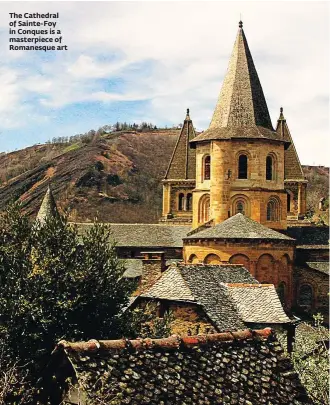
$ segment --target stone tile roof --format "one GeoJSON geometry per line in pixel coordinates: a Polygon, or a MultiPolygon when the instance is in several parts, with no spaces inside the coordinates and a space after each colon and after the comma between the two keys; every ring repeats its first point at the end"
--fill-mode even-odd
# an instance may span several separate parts
{"type": "Polygon", "coordinates": [[[329,262],[307,262],[305,263],[309,266],[308,267],[314,270],[316,270],[325,274],[329,275],[329,262]]]}
{"type": "Polygon", "coordinates": [[[276,131],[280,137],[289,141],[290,143],[289,147],[285,150],[284,155],[284,176],[285,180],[305,180],[305,178],[299,159],[285,118],[283,114],[283,108],[281,108],[280,115],[277,124],[276,131]]]}
{"type": "MultiPolygon", "coordinates": [[[[144,248],[149,247],[159,248],[162,247],[166,248],[167,247],[180,248],[184,245],[182,239],[191,230],[191,226],[185,226],[179,225],[173,226],[169,225],[149,224],[127,224],[109,223],[110,229],[112,233],[114,241],[116,241],[118,247],[140,247],[144,248]]],[[[94,225],[89,223],[76,223],[77,226],[80,233],[83,233],[88,227],[94,225]]]]}
{"type": "Polygon", "coordinates": [[[235,284],[229,284],[228,287],[229,294],[237,306],[240,315],[245,323],[264,323],[271,324],[290,323],[291,321],[285,313],[275,288],[272,284],[268,285],[264,284],[235,284]]]}
{"type": "Polygon", "coordinates": [[[66,380],[71,377],[77,384],[71,388],[71,395],[84,397],[93,404],[101,403],[121,405],[126,404],[137,405],[148,404],[152,405],[213,404],[251,405],[260,404],[293,405],[312,404],[299,380],[289,359],[285,357],[282,347],[270,328],[255,331],[245,330],[237,332],[181,337],[173,336],[161,339],[148,339],[101,341],[93,340],[86,342],[71,343],[64,341],[59,342],[52,354],[46,375],[53,383],[53,389],[50,394],[61,398],[53,405],[58,405],[62,398],[69,395],[66,380]]]}
{"type": "Polygon", "coordinates": [[[192,140],[191,144],[201,141],[216,139],[247,138],[252,138],[269,139],[287,142],[287,140],[281,139],[273,128],[265,98],[243,29],[239,28],[232,53],[219,97],[209,128],[192,140]]]}
{"type": "Polygon", "coordinates": [[[295,227],[288,227],[287,230],[281,232],[292,238],[296,239],[297,248],[328,248],[329,244],[329,226],[303,226],[299,227],[293,226],[295,227]]]}
{"type": "Polygon", "coordinates": [[[244,267],[240,265],[198,265],[179,265],[175,267],[171,267],[163,273],[161,277],[147,290],[139,297],[163,300],[193,302],[201,306],[205,313],[219,331],[232,330],[237,330],[244,327],[244,322],[265,323],[286,323],[291,321],[285,314],[275,289],[273,285],[260,285],[244,267]]]}
{"type": "Polygon", "coordinates": [[[187,109],[187,114],[182,128],[174,149],[165,177],[165,179],[195,179],[196,175],[196,154],[195,150],[191,149],[188,142],[196,136],[192,121],[189,114],[189,109],[187,109]]]}
{"type": "Polygon", "coordinates": [[[257,239],[276,240],[293,241],[293,239],[283,234],[273,230],[247,217],[240,213],[238,213],[221,223],[183,238],[186,240],[197,239],[257,239]]]}
{"type": "Polygon", "coordinates": [[[59,215],[54,197],[52,192],[50,186],[48,186],[47,190],[42,202],[38,213],[36,217],[36,220],[38,220],[40,224],[44,223],[47,218],[52,217],[56,217],[59,215]]]}
{"type": "Polygon", "coordinates": [[[133,278],[140,277],[142,274],[142,260],[140,259],[119,259],[120,262],[124,265],[126,269],[123,275],[123,277],[128,278],[133,278]]]}

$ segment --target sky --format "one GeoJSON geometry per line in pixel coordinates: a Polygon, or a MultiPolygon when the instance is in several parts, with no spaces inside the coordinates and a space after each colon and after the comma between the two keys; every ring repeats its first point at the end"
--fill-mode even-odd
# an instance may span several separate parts
{"type": "Polygon", "coordinates": [[[244,30],[265,95],[273,125],[275,127],[281,105],[302,164],[329,166],[329,3],[313,1],[270,1],[264,2],[240,1],[104,2],[0,2],[0,152],[19,149],[60,136],[70,136],[120,121],[139,123],[145,121],[161,126],[171,126],[184,122],[186,108],[190,108],[191,117],[197,130],[204,130],[208,128],[228,64],[241,16],[244,30]],[[69,47],[67,51],[48,52],[36,51],[9,51],[9,12],[23,13],[28,12],[60,12],[56,28],[61,29],[64,43],[69,47]]]}

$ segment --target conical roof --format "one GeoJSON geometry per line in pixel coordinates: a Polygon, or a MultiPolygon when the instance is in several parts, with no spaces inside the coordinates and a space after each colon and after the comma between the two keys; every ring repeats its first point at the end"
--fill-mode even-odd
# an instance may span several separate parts
{"type": "Polygon", "coordinates": [[[218,224],[206,229],[202,230],[184,238],[184,240],[199,239],[258,239],[295,241],[293,239],[283,234],[273,230],[247,217],[240,213],[239,213],[218,224]]]}
{"type": "Polygon", "coordinates": [[[186,116],[179,136],[174,149],[166,174],[164,179],[183,179],[187,180],[190,179],[194,180],[196,175],[195,173],[196,161],[196,152],[189,147],[189,142],[196,136],[194,129],[192,121],[189,112],[189,108],[187,111],[186,116]]]}
{"type": "Polygon", "coordinates": [[[285,118],[283,114],[283,109],[281,106],[280,111],[280,115],[277,124],[276,131],[280,137],[290,142],[290,146],[285,150],[284,157],[284,176],[285,180],[305,180],[305,177],[294,145],[287,123],[285,118]]]}
{"type": "Polygon", "coordinates": [[[239,28],[227,71],[213,116],[208,130],[199,135],[194,140],[192,143],[209,139],[253,138],[261,138],[277,140],[281,140],[273,129],[267,105],[262,88],[243,29],[243,25],[240,21],[239,28]]]}
{"type": "Polygon", "coordinates": [[[46,193],[44,197],[38,213],[36,218],[41,224],[45,222],[47,218],[52,217],[56,217],[59,215],[58,212],[55,200],[52,192],[50,186],[48,186],[46,193]]]}

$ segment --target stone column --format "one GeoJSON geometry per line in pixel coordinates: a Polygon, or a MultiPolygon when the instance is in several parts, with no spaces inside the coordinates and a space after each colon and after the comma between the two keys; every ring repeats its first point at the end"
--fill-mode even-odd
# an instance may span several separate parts
{"type": "Polygon", "coordinates": [[[163,183],[163,217],[165,217],[170,213],[171,209],[170,205],[171,197],[171,186],[169,183],[165,183],[164,185],[163,183]]]}
{"type": "Polygon", "coordinates": [[[231,164],[231,143],[228,141],[213,141],[211,148],[211,177],[210,181],[211,185],[210,190],[210,219],[213,219],[215,224],[221,223],[228,218],[230,191],[231,175],[230,170],[232,173],[231,164]]]}
{"type": "Polygon", "coordinates": [[[306,184],[304,183],[299,183],[298,186],[298,217],[300,216],[304,216],[306,213],[306,184]]]}

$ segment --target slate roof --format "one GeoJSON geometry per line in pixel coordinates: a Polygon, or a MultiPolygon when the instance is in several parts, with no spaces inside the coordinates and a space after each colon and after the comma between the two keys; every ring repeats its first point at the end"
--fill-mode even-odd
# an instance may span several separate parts
{"type": "Polygon", "coordinates": [[[249,323],[265,323],[270,324],[290,323],[291,321],[285,313],[275,288],[273,284],[249,284],[251,285],[244,284],[240,285],[228,285],[228,291],[231,298],[233,299],[244,322],[249,323]]]}
{"type": "Polygon", "coordinates": [[[288,227],[287,230],[281,232],[292,238],[296,239],[297,248],[328,248],[329,244],[329,226],[303,226],[301,227],[288,227]]]}
{"type": "Polygon", "coordinates": [[[305,180],[305,178],[299,159],[285,118],[283,114],[283,108],[281,107],[280,111],[280,115],[277,124],[276,131],[280,137],[287,140],[291,143],[284,153],[284,176],[285,180],[305,180]]]}
{"type": "Polygon", "coordinates": [[[140,259],[119,259],[120,262],[123,263],[126,269],[123,275],[123,277],[128,278],[133,278],[140,277],[142,274],[142,260],[140,259]]]}
{"type": "Polygon", "coordinates": [[[193,302],[201,306],[206,314],[216,327],[218,331],[237,330],[244,326],[244,322],[267,323],[286,323],[291,321],[285,314],[275,289],[273,285],[261,285],[242,265],[207,265],[197,264],[195,265],[180,265],[171,267],[163,273],[161,277],[146,291],[139,297],[162,300],[193,302]]]}
{"type": "Polygon", "coordinates": [[[250,52],[243,28],[239,27],[236,39],[222,87],[209,128],[191,141],[192,146],[196,142],[214,139],[249,138],[270,139],[280,141],[286,143],[288,141],[283,139],[274,131],[260,81],[250,52]]]}
{"type": "Polygon", "coordinates": [[[165,177],[165,179],[190,179],[194,180],[196,176],[196,152],[189,147],[189,141],[193,139],[196,136],[193,124],[189,114],[189,109],[187,109],[187,112],[182,129],[178,138],[172,155],[170,161],[165,177]]]}
{"type": "Polygon", "coordinates": [[[200,239],[259,239],[274,240],[293,241],[293,239],[281,233],[275,231],[247,217],[240,213],[238,213],[221,223],[188,236],[184,238],[185,240],[200,239]]]}
{"type": "Polygon", "coordinates": [[[44,386],[52,382],[49,394],[58,399],[53,405],[59,405],[63,399],[68,401],[69,394],[66,380],[71,377],[77,384],[71,388],[71,399],[86,396],[88,403],[105,403],[110,405],[137,404],[163,405],[200,404],[221,404],[244,405],[262,404],[293,405],[312,404],[300,382],[299,378],[277,339],[270,328],[259,330],[244,330],[236,332],[181,337],[176,336],[160,339],[148,339],[76,342],[72,343],[64,341],[59,342],[52,354],[47,371],[44,375],[44,386]]]}
{"type": "Polygon", "coordinates": [[[45,222],[47,218],[53,217],[57,217],[59,215],[54,197],[50,187],[49,185],[46,192],[37,215],[36,218],[39,222],[41,224],[45,222]]]}
{"type": "MultiPolygon", "coordinates": [[[[139,247],[143,248],[150,247],[158,248],[165,247],[181,248],[183,244],[182,238],[191,230],[191,226],[183,226],[179,225],[173,226],[169,225],[149,224],[127,224],[109,223],[110,228],[114,241],[116,241],[118,247],[139,247]]],[[[83,233],[88,227],[94,225],[89,223],[76,223],[80,232],[83,233]]]]}
{"type": "Polygon", "coordinates": [[[310,269],[316,270],[323,273],[327,275],[329,275],[329,262],[306,262],[306,263],[310,269]]]}

